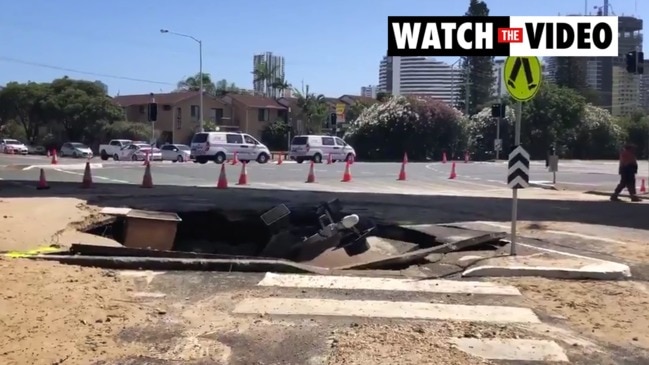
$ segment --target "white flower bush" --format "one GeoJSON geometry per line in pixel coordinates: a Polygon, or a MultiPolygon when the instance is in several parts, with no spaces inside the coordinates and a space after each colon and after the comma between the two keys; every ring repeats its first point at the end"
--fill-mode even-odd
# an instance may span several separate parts
{"type": "Polygon", "coordinates": [[[465,148],[465,137],[466,119],[459,111],[436,99],[424,96],[393,96],[384,102],[371,105],[362,112],[356,120],[351,121],[345,136],[355,147],[360,157],[370,159],[394,159],[401,158],[406,151],[411,158],[420,159],[438,157],[444,152],[465,148]]]}

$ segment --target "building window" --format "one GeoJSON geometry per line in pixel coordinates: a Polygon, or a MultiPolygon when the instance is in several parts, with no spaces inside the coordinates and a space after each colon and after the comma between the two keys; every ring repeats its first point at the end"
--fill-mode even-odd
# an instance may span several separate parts
{"type": "Polygon", "coordinates": [[[270,110],[261,108],[259,109],[258,110],[258,121],[261,122],[267,122],[269,119],[269,111],[270,110]]]}
{"type": "Polygon", "coordinates": [[[191,105],[190,112],[190,113],[192,120],[198,120],[200,113],[200,107],[197,105],[191,105]]]}
{"type": "Polygon", "coordinates": [[[181,107],[177,107],[176,112],[176,129],[178,130],[182,129],[182,109],[181,107]]]}
{"type": "Polygon", "coordinates": [[[223,118],[224,112],[222,108],[212,108],[211,111],[211,118],[213,122],[217,124],[221,124],[223,120],[223,118]]]}

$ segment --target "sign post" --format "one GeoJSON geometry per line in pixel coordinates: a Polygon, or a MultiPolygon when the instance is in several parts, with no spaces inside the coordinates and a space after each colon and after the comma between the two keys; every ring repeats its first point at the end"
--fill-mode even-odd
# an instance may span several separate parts
{"type": "Polygon", "coordinates": [[[534,57],[508,57],[503,68],[507,91],[513,100],[517,101],[515,112],[516,113],[515,128],[514,147],[509,155],[507,184],[512,190],[512,205],[511,238],[510,255],[516,255],[518,200],[518,189],[524,188],[529,186],[529,168],[530,156],[520,144],[520,140],[522,116],[522,103],[531,100],[537,93],[540,87],[542,79],[542,71],[541,64],[538,58],[534,57]]]}

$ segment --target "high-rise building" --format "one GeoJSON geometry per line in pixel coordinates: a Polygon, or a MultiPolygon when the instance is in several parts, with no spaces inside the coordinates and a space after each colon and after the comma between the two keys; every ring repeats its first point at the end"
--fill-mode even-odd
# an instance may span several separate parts
{"type": "Polygon", "coordinates": [[[275,98],[284,96],[284,90],[274,87],[275,82],[278,80],[285,82],[285,62],[284,57],[275,55],[271,52],[266,52],[262,54],[254,55],[253,60],[253,72],[259,69],[263,69],[265,74],[267,73],[268,78],[259,80],[253,73],[253,88],[256,94],[263,95],[263,96],[275,98]]]}
{"type": "Polygon", "coordinates": [[[425,95],[437,98],[451,105],[455,105],[459,94],[460,86],[463,81],[460,70],[454,68],[449,64],[426,57],[386,57],[381,60],[379,71],[379,84],[378,91],[386,92],[395,95],[425,95]]]}
{"type": "Polygon", "coordinates": [[[641,87],[641,77],[626,72],[626,53],[636,50],[642,51],[642,37],[643,21],[634,17],[618,16],[618,57],[607,57],[589,58],[587,62],[587,84],[598,93],[600,106],[607,109],[615,116],[623,116],[631,114],[640,107],[642,102],[641,87]]]}
{"type": "Polygon", "coordinates": [[[376,98],[378,87],[375,85],[367,85],[369,86],[365,86],[361,87],[361,96],[371,98],[376,98]]]}

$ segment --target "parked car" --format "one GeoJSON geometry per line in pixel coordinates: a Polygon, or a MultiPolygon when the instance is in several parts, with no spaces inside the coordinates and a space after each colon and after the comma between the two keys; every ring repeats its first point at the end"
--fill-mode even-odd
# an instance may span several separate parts
{"type": "Polygon", "coordinates": [[[120,154],[123,148],[133,143],[133,140],[123,139],[112,139],[108,144],[104,144],[100,145],[98,150],[100,155],[101,159],[105,161],[111,157],[115,160],[120,160],[120,154]]]}
{"type": "Polygon", "coordinates": [[[45,147],[43,146],[35,146],[29,145],[27,146],[28,150],[28,154],[39,155],[45,155],[47,152],[45,147]]]}
{"type": "Polygon", "coordinates": [[[15,139],[0,139],[0,151],[6,154],[17,154],[28,155],[28,148],[21,142],[15,139]]]}
{"type": "Polygon", "coordinates": [[[116,160],[144,161],[148,154],[151,161],[162,161],[162,154],[160,149],[153,147],[148,144],[137,144],[133,143],[128,145],[121,149],[116,160]]]}
{"type": "Polygon", "coordinates": [[[314,135],[302,135],[296,136],[292,139],[289,154],[289,158],[300,163],[310,159],[316,163],[320,163],[324,159],[328,159],[330,154],[333,161],[346,161],[356,157],[354,148],[346,143],[343,139],[334,136],[314,135]]]}
{"type": "Polygon", "coordinates": [[[225,132],[201,132],[195,134],[191,142],[191,157],[197,162],[203,164],[210,160],[220,164],[229,159],[233,158],[235,153],[240,161],[245,162],[254,160],[262,164],[268,162],[270,155],[269,148],[248,134],[243,133],[225,132]]]}
{"type": "Polygon", "coordinates": [[[186,145],[180,144],[168,144],[164,145],[160,148],[162,155],[162,160],[164,160],[176,162],[180,162],[189,161],[191,152],[190,147],[186,145]]]}
{"type": "Polygon", "coordinates": [[[76,158],[92,158],[93,154],[92,150],[87,146],[81,143],[77,142],[68,142],[63,144],[60,150],[59,154],[61,157],[70,156],[76,158]]]}

